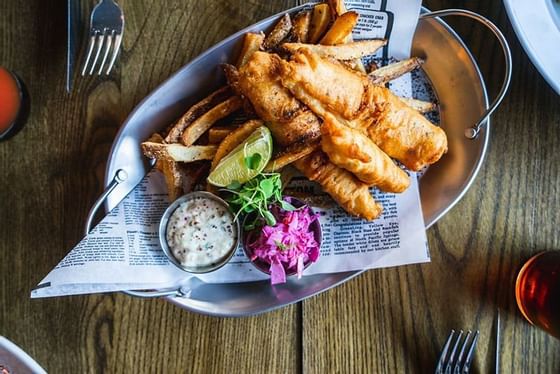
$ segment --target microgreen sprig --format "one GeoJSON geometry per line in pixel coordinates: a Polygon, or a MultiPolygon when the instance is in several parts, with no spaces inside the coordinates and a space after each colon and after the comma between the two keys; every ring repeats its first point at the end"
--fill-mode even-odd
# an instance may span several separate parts
{"type": "MultiPolygon", "coordinates": [[[[235,218],[236,221],[241,214],[248,214],[255,213],[255,219],[250,222],[246,222],[244,229],[251,230],[255,228],[258,223],[259,218],[263,218],[268,226],[274,226],[276,223],[276,219],[269,209],[272,204],[278,205],[283,209],[287,211],[292,211],[296,209],[292,204],[282,200],[282,184],[280,174],[276,173],[262,173],[242,185],[238,182],[234,182],[228,186],[225,190],[231,193],[231,197],[227,199],[236,213],[235,218]]],[[[246,163],[251,164],[251,160],[246,163]]]]}

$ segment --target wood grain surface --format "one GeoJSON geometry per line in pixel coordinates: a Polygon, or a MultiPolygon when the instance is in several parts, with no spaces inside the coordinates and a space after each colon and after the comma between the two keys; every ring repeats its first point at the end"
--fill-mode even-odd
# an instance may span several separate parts
{"type": "MultiPolygon", "coordinates": [[[[439,351],[450,329],[479,329],[481,333],[473,372],[492,372],[494,363],[494,320],[498,306],[502,309],[503,335],[501,356],[503,373],[560,373],[560,342],[526,323],[517,311],[513,292],[516,273],[524,261],[541,250],[559,248],[560,127],[560,100],[531,64],[512,31],[501,0],[452,1],[434,0],[424,2],[430,9],[467,8],[487,16],[503,29],[512,47],[514,66],[511,92],[492,119],[492,135],[488,157],[474,185],[460,203],[428,232],[432,261],[428,264],[370,271],[344,285],[299,304],[257,317],[238,319],[221,319],[192,314],[161,300],[138,300],[118,294],[29,300],[29,292],[81,237],[86,213],[103,188],[103,174],[111,143],[121,123],[137,103],[173,72],[213,44],[241,28],[302,1],[226,0],[178,1],[120,0],[126,19],[124,49],[110,78],[77,78],[71,95],[65,92],[65,0],[28,1],[5,0],[0,3],[0,63],[18,73],[26,83],[31,97],[31,113],[26,127],[12,139],[0,145],[0,334],[17,343],[51,373],[104,372],[290,373],[295,372],[324,373],[420,373],[433,371],[439,351]]],[[[503,71],[502,58],[496,43],[487,32],[462,18],[450,20],[477,57],[491,92],[497,92],[503,71]]]]}

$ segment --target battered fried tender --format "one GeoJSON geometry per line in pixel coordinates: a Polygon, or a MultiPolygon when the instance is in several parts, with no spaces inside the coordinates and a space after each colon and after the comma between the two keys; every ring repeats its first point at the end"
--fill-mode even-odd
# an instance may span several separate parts
{"type": "MultiPolygon", "coordinates": [[[[271,131],[276,142],[284,146],[306,139],[317,139],[320,135],[320,119],[307,107],[300,102],[284,87],[280,83],[278,73],[281,59],[276,55],[260,52],[256,52],[247,63],[239,71],[238,87],[243,95],[250,100],[260,118],[264,120],[271,131]]],[[[324,153],[319,150],[310,155],[295,162],[294,166],[308,178],[318,182],[327,193],[349,213],[371,220],[379,216],[382,211],[381,206],[375,202],[369,191],[368,186],[360,181],[351,173],[332,164],[324,153]]]]}
{"type": "Polygon", "coordinates": [[[410,170],[417,171],[428,165],[438,161],[447,150],[447,137],[442,129],[432,124],[423,116],[401,101],[386,88],[372,84],[365,74],[351,71],[338,62],[322,58],[306,49],[294,54],[290,62],[282,61],[280,71],[282,84],[318,115],[323,118],[330,113],[341,123],[364,132],[388,155],[400,161],[410,170]]]}
{"type": "Polygon", "coordinates": [[[380,216],[382,212],[382,207],[373,198],[367,185],[359,180],[349,172],[336,166],[330,162],[327,155],[323,152],[319,150],[306,157],[295,162],[294,164],[298,170],[302,172],[308,179],[318,182],[322,187],[344,210],[353,215],[367,219],[372,220],[380,216]]]}
{"type": "Polygon", "coordinates": [[[447,150],[447,138],[445,132],[439,127],[433,125],[422,115],[408,106],[397,97],[387,90],[385,106],[373,124],[367,128],[368,137],[390,156],[400,161],[410,170],[417,171],[438,161],[447,150]]]}
{"type": "Polygon", "coordinates": [[[332,116],[327,116],[322,126],[322,136],[321,143],[322,149],[329,157],[332,163],[351,172],[359,178],[363,182],[371,186],[376,186],[383,191],[399,193],[407,189],[410,183],[408,175],[401,169],[377,146],[365,135],[359,131],[336,122],[332,116]]]}
{"type": "Polygon", "coordinates": [[[258,116],[266,122],[277,142],[281,145],[286,146],[296,142],[311,139],[317,139],[320,135],[320,119],[280,84],[278,70],[281,60],[279,56],[263,52],[255,52],[246,64],[239,69],[238,88],[242,93],[252,104],[258,116]]]}

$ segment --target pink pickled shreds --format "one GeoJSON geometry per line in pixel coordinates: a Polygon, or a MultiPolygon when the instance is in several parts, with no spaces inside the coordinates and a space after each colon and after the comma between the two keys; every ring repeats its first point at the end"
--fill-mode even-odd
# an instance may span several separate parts
{"type": "Polygon", "coordinates": [[[271,279],[271,284],[286,283],[286,271],[295,269],[299,279],[302,276],[304,265],[310,261],[315,262],[319,256],[319,245],[315,239],[314,232],[310,230],[310,225],[317,219],[317,215],[311,214],[308,206],[294,211],[285,211],[277,208],[273,213],[277,219],[277,224],[274,226],[264,226],[261,230],[260,234],[256,240],[248,244],[249,248],[252,253],[251,260],[259,259],[270,265],[271,279]]]}

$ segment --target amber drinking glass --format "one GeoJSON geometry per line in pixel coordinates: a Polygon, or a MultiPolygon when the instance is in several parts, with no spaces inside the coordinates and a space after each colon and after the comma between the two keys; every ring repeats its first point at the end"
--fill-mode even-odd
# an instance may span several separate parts
{"type": "Polygon", "coordinates": [[[519,309],[526,319],[532,324],[544,330],[555,337],[560,338],[560,251],[546,251],[538,254],[534,256],[525,263],[519,272],[516,283],[516,298],[519,309]]]}

